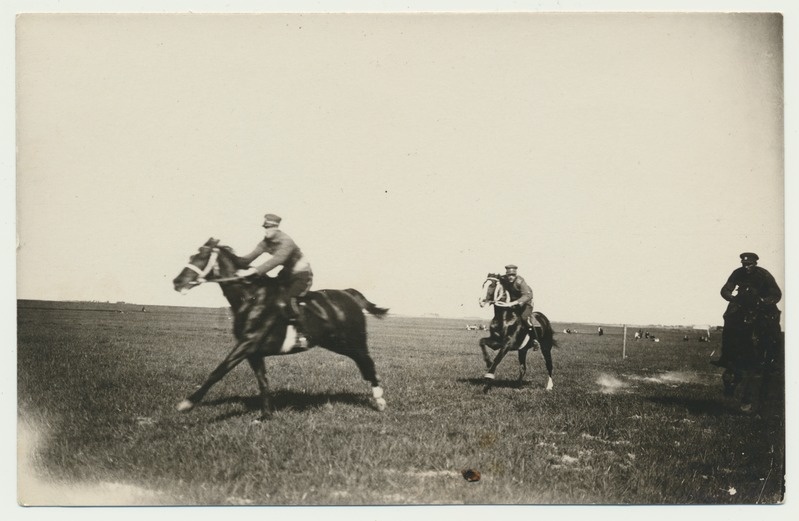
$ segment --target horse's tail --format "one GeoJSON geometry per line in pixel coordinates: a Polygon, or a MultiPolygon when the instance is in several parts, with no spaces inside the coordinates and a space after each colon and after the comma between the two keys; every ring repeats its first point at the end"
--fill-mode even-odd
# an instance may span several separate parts
{"type": "Polygon", "coordinates": [[[543,327],[543,338],[541,339],[542,343],[545,342],[551,346],[556,347],[560,347],[558,343],[554,337],[554,331],[548,318],[542,313],[535,311],[534,314],[543,327]]]}
{"type": "Polygon", "coordinates": [[[388,313],[389,309],[379,307],[365,298],[358,290],[351,288],[343,290],[343,291],[353,298],[360,307],[378,318],[383,318],[388,313]]]}

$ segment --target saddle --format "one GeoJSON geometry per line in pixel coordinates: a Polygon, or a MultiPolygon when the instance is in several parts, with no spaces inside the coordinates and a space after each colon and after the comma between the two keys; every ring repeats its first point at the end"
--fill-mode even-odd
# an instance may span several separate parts
{"type": "Polygon", "coordinates": [[[544,328],[542,323],[539,320],[535,313],[531,316],[531,322],[537,333],[539,333],[537,332],[543,333],[544,328]]]}
{"type": "Polygon", "coordinates": [[[301,321],[306,321],[309,316],[315,317],[323,322],[328,322],[331,318],[330,314],[320,301],[325,299],[323,293],[311,291],[302,296],[300,296],[289,299],[289,306],[287,306],[287,310],[290,320],[301,321]]]}

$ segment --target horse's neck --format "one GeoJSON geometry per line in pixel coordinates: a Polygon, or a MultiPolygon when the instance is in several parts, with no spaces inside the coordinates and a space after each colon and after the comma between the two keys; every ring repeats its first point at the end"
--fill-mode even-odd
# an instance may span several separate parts
{"type": "Polygon", "coordinates": [[[228,301],[233,311],[237,311],[242,305],[248,297],[248,292],[243,288],[241,283],[222,283],[220,286],[224,295],[228,301]]]}
{"type": "MultiPolygon", "coordinates": [[[[238,310],[254,289],[244,283],[235,281],[219,283],[223,293],[234,311],[238,310]]],[[[218,261],[219,272],[218,274],[219,278],[230,278],[235,277],[237,266],[236,260],[232,257],[233,253],[222,248],[218,261]]]]}
{"type": "Polygon", "coordinates": [[[494,308],[495,314],[495,318],[504,321],[511,318],[517,318],[518,316],[517,312],[512,308],[497,306],[495,304],[494,308]]]}

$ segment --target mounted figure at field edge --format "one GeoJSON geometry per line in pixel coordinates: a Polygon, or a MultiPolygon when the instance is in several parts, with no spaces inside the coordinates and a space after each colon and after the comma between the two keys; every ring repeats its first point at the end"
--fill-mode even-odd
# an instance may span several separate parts
{"type": "Polygon", "coordinates": [[[758,257],[755,253],[747,252],[740,255],[742,266],[734,270],[720,291],[722,297],[729,303],[723,316],[724,324],[722,335],[722,353],[720,359],[711,363],[726,368],[736,361],[737,351],[730,346],[735,342],[733,336],[743,326],[753,325],[763,346],[772,349],[778,338],[780,331],[779,321],[781,312],[776,305],[781,299],[782,293],[773,276],[764,268],[757,266],[758,257]]]}
{"type": "Polygon", "coordinates": [[[263,228],[265,229],[264,237],[251,252],[238,258],[241,265],[249,265],[264,253],[268,253],[272,256],[263,263],[256,267],[251,267],[237,271],[236,275],[245,279],[252,277],[264,276],[273,269],[283,266],[276,279],[285,287],[286,311],[290,329],[292,326],[296,331],[295,349],[307,349],[309,345],[303,331],[302,316],[298,306],[298,299],[306,294],[310,290],[313,279],[313,275],[310,264],[306,259],[299,247],[291,237],[279,228],[282,218],[274,214],[268,213],[264,217],[263,228]]]}
{"type": "MultiPolygon", "coordinates": [[[[722,297],[729,303],[723,316],[724,320],[720,360],[710,362],[726,369],[723,378],[726,394],[733,395],[735,385],[742,379],[743,373],[764,369],[768,373],[779,360],[781,343],[780,312],[776,305],[781,299],[782,293],[773,276],[764,268],[757,266],[758,255],[751,252],[740,253],[741,267],[734,270],[720,291],[722,297]]],[[[744,408],[750,405],[753,397],[745,391],[743,399],[744,408]]]]}

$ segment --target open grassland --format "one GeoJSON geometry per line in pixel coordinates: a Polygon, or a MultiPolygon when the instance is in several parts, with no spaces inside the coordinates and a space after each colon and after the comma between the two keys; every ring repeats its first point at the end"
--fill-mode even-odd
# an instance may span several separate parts
{"type": "Polygon", "coordinates": [[[486,332],[465,330],[466,320],[395,317],[368,320],[370,348],[384,383],[388,409],[381,413],[370,407],[370,391],[351,360],[317,348],[305,354],[266,359],[277,411],[270,422],[257,422],[256,383],[247,364],[240,365],[210,392],[205,402],[188,414],[177,413],[174,406],[201,382],[232,346],[231,323],[224,309],[193,309],[79,304],[20,302],[18,320],[18,392],[20,447],[28,456],[20,460],[20,502],[31,504],[363,505],[408,504],[744,504],[781,502],[784,479],[784,435],[782,383],[777,381],[773,401],[757,415],[740,413],[735,402],[721,396],[720,371],[707,363],[718,355],[719,334],[708,343],[697,342],[698,332],[649,328],[661,341],[634,340],[628,331],[627,358],[622,359],[622,335],[620,327],[605,326],[601,337],[589,326],[554,322],[556,332],[575,327],[583,334],[556,334],[554,391],[544,391],[545,372],[540,354],[530,352],[526,382],[516,386],[517,360],[512,352],[500,366],[493,389],[484,394],[482,376],[485,371],[477,342],[486,332]],[[480,471],[481,481],[467,482],[460,473],[466,468],[480,471]]]}

